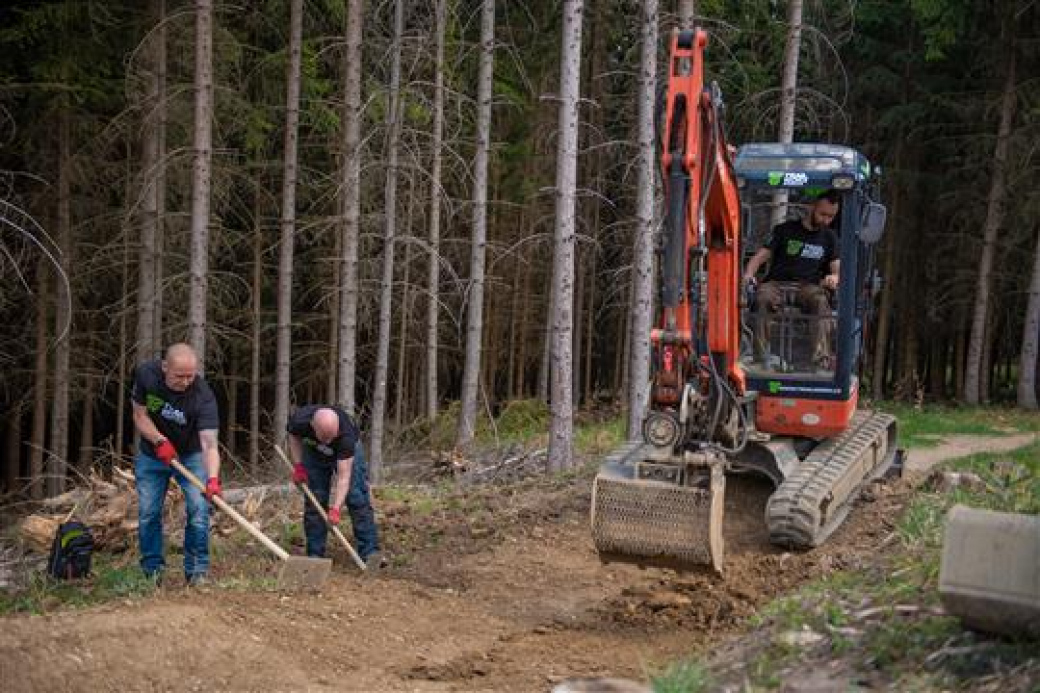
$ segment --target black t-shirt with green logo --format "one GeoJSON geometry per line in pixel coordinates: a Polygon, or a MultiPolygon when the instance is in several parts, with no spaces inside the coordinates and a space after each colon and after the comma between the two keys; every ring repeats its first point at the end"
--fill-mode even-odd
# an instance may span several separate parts
{"type": "Polygon", "coordinates": [[[764,281],[793,281],[819,283],[828,273],[830,263],[837,259],[836,238],[834,232],[828,228],[810,230],[805,228],[801,220],[791,220],[775,227],[766,244],[772,252],[771,265],[764,281]]]}
{"type": "Polygon", "coordinates": [[[286,429],[288,433],[298,436],[301,440],[304,447],[311,450],[325,463],[331,463],[353,457],[356,444],[359,438],[359,431],[348,414],[338,406],[308,405],[299,408],[293,413],[288,422],[286,429]],[[316,410],[321,408],[328,408],[333,410],[339,418],[339,434],[327,445],[319,442],[311,425],[311,420],[316,410]]]}
{"type": "MultiPolygon", "coordinates": [[[[199,430],[215,430],[219,428],[219,415],[215,397],[210,387],[201,375],[196,377],[190,386],[183,392],[173,391],[166,386],[160,359],[140,364],[135,371],[131,396],[133,402],[146,408],[148,415],[159,431],[174,447],[179,455],[184,456],[201,451],[199,430]]],[[[141,438],[141,448],[144,453],[154,457],[155,451],[151,441],[141,438]]]]}

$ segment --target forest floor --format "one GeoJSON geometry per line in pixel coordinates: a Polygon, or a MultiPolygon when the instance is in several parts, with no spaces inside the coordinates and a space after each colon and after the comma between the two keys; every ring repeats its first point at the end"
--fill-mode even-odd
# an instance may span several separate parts
{"type": "MultiPolygon", "coordinates": [[[[336,553],[334,573],[320,594],[287,594],[273,590],[271,561],[241,532],[216,532],[212,585],[190,590],[173,578],[159,589],[127,589],[121,597],[79,606],[37,594],[29,613],[9,608],[0,620],[0,678],[6,691],[545,691],[571,677],[625,677],[644,681],[659,676],[657,690],[852,690],[901,687],[913,662],[891,671],[850,645],[877,611],[865,601],[847,605],[846,616],[817,628],[803,598],[800,618],[792,621],[783,600],[820,584],[830,594],[840,576],[888,574],[900,552],[896,526],[920,488],[919,478],[892,479],[873,485],[826,546],[806,553],[787,553],[769,544],[761,518],[770,487],[750,480],[731,481],[727,490],[727,561],[725,578],[599,563],[588,532],[589,490],[593,464],[571,474],[490,485],[380,488],[375,501],[390,565],[376,576],[358,576],[343,553],[336,553]],[[684,666],[699,683],[682,684],[684,666]]],[[[950,436],[910,457],[919,469],[954,456],[1036,446],[1036,432],[989,437],[950,436]]],[[[1040,657],[1018,655],[1005,665],[958,673],[969,688],[1029,691],[1040,685],[1040,657]]],[[[298,521],[279,538],[300,550],[298,521]]],[[[281,513],[298,513],[298,501],[286,498],[281,513]]],[[[131,552],[113,560],[132,572],[131,552]]],[[[918,610],[929,615],[938,608],[918,600],[918,610]]],[[[914,602],[911,594],[893,600],[914,602]]]]}

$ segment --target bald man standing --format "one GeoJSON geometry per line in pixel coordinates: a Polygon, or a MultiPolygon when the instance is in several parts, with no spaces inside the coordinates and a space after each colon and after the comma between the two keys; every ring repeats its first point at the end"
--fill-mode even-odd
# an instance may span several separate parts
{"type": "Polygon", "coordinates": [[[142,571],[159,582],[165,567],[163,544],[163,506],[170,478],[174,477],[183,490],[186,501],[187,519],[184,537],[184,574],[189,585],[200,585],[206,581],[209,565],[209,509],[206,499],[222,493],[219,477],[220,461],[218,445],[219,416],[215,397],[210,387],[198,373],[198,360],[195,351],[187,344],[180,343],[169,346],[163,359],[143,363],[135,370],[131,400],[134,424],[141,438],[139,451],[135,459],[135,474],[139,503],[139,537],[142,571]],[[174,457],[199,478],[207,480],[205,495],[169,465],[174,457]]]}
{"type": "MultiPolygon", "coordinates": [[[[294,412],[287,425],[289,454],[294,465],[293,481],[308,485],[320,503],[328,507],[329,522],[339,524],[341,508],[345,501],[350,515],[358,554],[371,570],[381,567],[378,537],[359,432],[349,415],[339,406],[310,405],[301,407],[294,412]],[[336,475],[335,489],[331,488],[334,471],[336,475]]],[[[328,529],[318,512],[306,501],[303,506],[307,556],[324,557],[328,529]]]]}

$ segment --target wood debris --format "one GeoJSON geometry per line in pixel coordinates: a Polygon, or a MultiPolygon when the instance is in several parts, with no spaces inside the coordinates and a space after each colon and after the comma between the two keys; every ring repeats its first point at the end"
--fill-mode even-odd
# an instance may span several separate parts
{"type": "Polygon", "coordinates": [[[456,477],[466,472],[470,468],[470,463],[459,450],[453,449],[446,451],[435,451],[432,455],[434,472],[438,475],[445,475],[456,477]]]}
{"type": "MultiPolygon", "coordinates": [[[[128,548],[137,527],[137,500],[132,473],[115,467],[111,481],[104,480],[94,472],[79,486],[63,494],[43,501],[41,511],[25,518],[19,528],[19,537],[26,547],[41,553],[48,553],[58,526],[68,518],[82,521],[90,527],[93,534],[96,548],[116,551],[128,548]]],[[[183,495],[177,485],[172,483],[167,508],[183,502],[183,495]]]]}

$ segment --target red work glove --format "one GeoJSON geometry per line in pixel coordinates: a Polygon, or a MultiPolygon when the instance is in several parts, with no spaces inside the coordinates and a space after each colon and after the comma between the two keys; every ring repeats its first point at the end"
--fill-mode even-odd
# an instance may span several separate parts
{"type": "Polygon", "coordinates": [[[295,484],[304,484],[308,483],[308,476],[306,470],[302,464],[296,464],[293,468],[292,479],[295,484]]]}
{"type": "Polygon", "coordinates": [[[221,483],[218,477],[210,477],[207,482],[205,493],[207,499],[212,500],[213,496],[222,496],[222,488],[221,483]]]}
{"type": "Polygon", "coordinates": [[[171,443],[163,437],[154,447],[156,457],[167,466],[170,466],[172,460],[176,455],[176,451],[171,443]]]}
{"type": "Polygon", "coordinates": [[[341,516],[341,509],[337,507],[333,507],[328,509],[328,517],[330,524],[336,525],[340,522],[341,516]]]}

